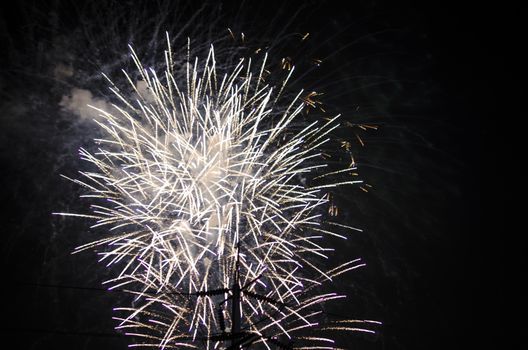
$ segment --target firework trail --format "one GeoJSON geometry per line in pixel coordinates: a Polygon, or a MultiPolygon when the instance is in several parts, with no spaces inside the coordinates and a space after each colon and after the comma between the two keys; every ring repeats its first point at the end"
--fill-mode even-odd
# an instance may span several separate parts
{"type": "Polygon", "coordinates": [[[362,182],[349,177],[355,170],[354,164],[337,167],[329,162],[325,149],[338,125],[339,115],[308,123],[302,116],[303,109],[314,106],[314,92],[291,94],[287,85],[294,71],[292,66],[283,66],[288,75],[274,83],[267,66],[268,54],[261,53],[255,58],[241,59],[234,65],[220,65],[212,45],[204,57],[191,57],[191,46],[188,42],[185,60],[173,52],[168,35],[163,72],[144,66],[131,46],[131,57],[137,72],[124,73],[129,86],[119,86],[106,76],[116,104],[90,107],[99,114],[95,121],[105,136],[95,139],[96,150],[80,149],[81,158],[91,164],[93,171],[81,171],[82,179],[70,179],[87,189],[85,196],[92,201],[90,214],[58,213],[62,215],[93,219],[98,227],[106,231],[104,238],[78,247],[76,252],[94,248],[116,277],[106,282],[110,289],[126,290],[134,297],[130,306],[116,308],[118,329],[133,337],[133,346],[159,348],[191,347],[208,349],[230,344],[230,348],[246,347],[312,349],[335,348],[331,331],[371,331],[367,325],[375,321],[345,319],[334,322],[324,322],[321,303],[346,297],[328,290],[334,277],[364,265],[359,258],[326,268],[333,248],[325,246],[325,237],[346,238],[347,231],[359,230],[327,218],[333,211],[328,190],[362,182]],[[238,307],[236,315],[228,311],[238,307]]]}

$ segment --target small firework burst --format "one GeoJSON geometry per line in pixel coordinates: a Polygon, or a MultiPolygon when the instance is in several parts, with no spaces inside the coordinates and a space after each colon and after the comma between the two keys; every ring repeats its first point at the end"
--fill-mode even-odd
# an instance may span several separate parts
{"type": "Polygon", "coordinates": [[[343,330],[373,332],[367,328],[370,321],[344,320],[325,324],[320,303],[345,297],[325,288],[336,276],[364,265],[359,258],[327,268],[328,258],[333,249],[324,245],[326,236],[344,238],[343,231],[356,229],[331,220],[339,211],[330,200],[329,189],[362,182],[352,179],[327,180],[355,171],[355,164],[340,168],[330,167],[322,150],[338,125],[338,116],[308,123],[301,116],[307,105],[316,106],[318,93],[285,94],[294,67],[287,61],[287,76],[277,84],[267,83],[267,55],[263,53],[258,64],[252,64],[250,59],[242,59],[230,69],[218,69],[213,46],[202,60],[188,58],[183,67],[176,63],[167,37],[168,46],[165,55],[165,70],[161,73],[145,68],[131,47],[138,79],[125,73],[130,87],[117,87],[108,77],[116,103],[109,109],[96,109],[100,117],[96,122],[106,136],[96,139],[96,151],[80,150],[81,157],[92,165],[93,171],[81,173],[84,178],[74,181],[87,189],[92,202],[90,214],[61,214],[95,219],[94,227],[104,228],[106,237],[79,247],[77,251],[98,248],[101,259],[117,273],[107,284],[133,294],[133,305],[116,308],[119,329],[132,336],[134,346],[160,348],[190,347],[197,348],[241,347],[325,349],[335,347],[330,332],[343,330]]]}

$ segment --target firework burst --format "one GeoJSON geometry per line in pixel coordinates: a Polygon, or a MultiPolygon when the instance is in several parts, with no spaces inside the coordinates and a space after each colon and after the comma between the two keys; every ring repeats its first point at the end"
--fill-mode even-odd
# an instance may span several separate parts
{"type": "Polygon", "coordinates": [[[328,255],[334,250],[324,245],[326,235],[345,239],[343,231],[357,229],[326,219],[329,210],[328,189],[361,182],[341,177],[353,171],[354,167],[330,168],[321,151],[338,125],[338,116],[308,123],[300,117],[307,101],[302,91],[295,95],[286,94],[288,81],[295,70],[290,66],[287,76],[276,85],[267,81],[267,55],[262,55],[255,65],[248,59],[242,59],[231,69],[219,69],[213,46],[202,60],[188,58],[183,65],[175,63],[168,36],[164,70],[161,74],[143,66],[131,47],[131,55],[137,69],[135,77],[125,73],[130,87],[118,87],[108,78],[114,97],[119,101],[108,110],[95,108],[101,116],[96,121],[106,136],[96,139],[96,151],[80,150],[81,157],[92,165],[93,171],[81,173],[84,178],[71,180],[87,188],[92,202],[90,214],[59,214],[95,219],[94,227],[104,228],[106,235],[100,240],[83,245],[75,250],[98,249],[101,258],[117,275],[107,282],[111,289],[127,290],[134,298],[131,306],[116,308],[119,329],[134,337],[133,346],[161,348],[188,347],[200,348],[243,347],[318,349],[334,348],[334,341],[326,332],[347,330],[371,332],[366,325],[372,321],[344,320],[324,324],[319,303],[344,297],[325,288],[338,275],[364,265],[359,258],[327,269],[328,255]]]}

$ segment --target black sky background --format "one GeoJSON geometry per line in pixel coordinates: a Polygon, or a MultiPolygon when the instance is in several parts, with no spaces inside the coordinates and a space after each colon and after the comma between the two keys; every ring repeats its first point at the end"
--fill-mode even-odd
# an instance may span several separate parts
{"type": "MultiPolygon", "coordinates": [[[[360,118],[382,125],[378,131],[365,136],[366,147],[358,150],[357,156],[362,176],[374,187],[368,194],[352,189],[343,205],[350,210],[354,225],[364,228],[366,233],[352,240],[347,248],[353,254],[364,258],[369,266],[344,282],[351,288],[351,300],[339,310],[358,317],[380,320],[384,323],[377,336],[351,335],[345,341],[350,349],[422,349],[457,348],[468,344],[471,349],[486,344],[503,344],[502,315],[505,279],[503,275],[507,230],[504,224],[508,191],[504,190],[501,171],[510,164],[511,101],[516,99],[508,74],[512,49],[516,44],[516,9],[475,3],[383,2],[376,1],[312,2],[314,15],[295,24],[299,31],[311,31],[317,39],[328,38],[319,49],[327,53],[338,47],[346,47],[326,62],[335,76],[343,76],[342,95],[328,99],[330,106],[348,111],[344,118],[360,118]],[[370,85],[376,75],[388,77],[388,83],[370,85]],[[361,74],[367,76],[366,80],[347,79],[361,74]],[[366,35],[354,45],[346,45],[366,35]]],[[[112,298],[98,289],[105,276],[92,255],[69,255],[75,246],[85,241],[80,233],[87,225],[65,222],[49,215],[78,195],[78,189],[58,177],[66,168],[53,160],[67,150],[73,156],[83,140],[64,146],[59,143],[73,133],[72,127],[49,116],[44,119],[30,111],[46,109],[39,104],[13,118],[9,111],[35,102],[21,100],[30,78],[21,71],[10,50],[22,51],[34,45],[23,41],[26,24],[19,14],[25,3],[11,8],[4,3],[0,9],[2,51],[0,149],[3,219],[1,254],[3,307],[2,337],[17,344],[15,349],[126,349],[126,339],[114,333],[111,317],[112,298]]],[[[269,18],[296,6],[296,2],[286,7],[267,1],[251,23],[266,27],[269,18]]],[[[237,7],[226,3],[226,12],[237,7]]]]}

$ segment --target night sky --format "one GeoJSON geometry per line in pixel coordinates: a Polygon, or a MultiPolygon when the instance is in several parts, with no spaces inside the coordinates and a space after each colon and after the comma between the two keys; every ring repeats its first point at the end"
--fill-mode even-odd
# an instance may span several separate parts
{"type": "Polygon", "coordinates": [[[182,26],[202,5],[183,1],[161,17],[157,0],[142,11],[133,10],[133,1],[112,2],[58,1],[21,1],[0,7],[0,155],[3,207],[1,248],[2,280],[2,341],[16,342],[12,349],[126,349],[127,339],[113,330],[112,307],[122,296],[102,290],[101,284],[109,275],[90,252],[71,256],[72,249],[95,238],[86,221],[51,216],[52,211],[86,211],[88,203],[77,200],[81,189],[60,177],[60,173],[73,176],[80,165],[76,150],[90,143],[97,129],[88,119],[65,108],[63,98],[76,89],[91,90],[93,100],[104,101],[99,71],[120,72],[119,54],[127,56],[127,37],[148,54],[145,38],[154,31],[153,18],[164,18],[158,23],[171,23],[172,28],[158,28],[161,32],[182,29],[183,37],[201,34],[197,40],[208,37],[207,20],[217,18],[216,27],[246,33],[249,41],[269,42],[289,34],[310,32],[310,38],[302,48],[285,39],[273,52],[291,54],[296,64],[311,73],[293,84],[324,92],[322,100],[329,111],[342,114],[345,121],[379,125],[378,130],[361,133],[365,147],[354,141],[354,152],[361,177],[373,187],[366,193],[357,188],[347,189],[338,203],[345,221],[364,230],[341,247],[336,254],[363,258],[368,266],[349,275],[335,285],[350,296],[337,310],[351,317],[383,321],[377,336],[354,334],[343,337],[341,345],[356,349],[422,349],[457,348],[462,344],[471,344],[471,349],[503,338],[501,321],[506,228],[502,225],[507,201],[501,169],[510,165],[507,132],[513,95],[507,79],[507,54],[513,41],[513,9],[500,10],[482,5],[415,4],[411,2],[348,1],[344,4],[332,1],[225,3],[221,7],[206,4],[203,14],[192,20],[191,29],[182,26]],[[311,58],[324,58],[320,68],[310,66],[311,58]],[[113,26],[101,26],[113,20],[113,26]]]}

